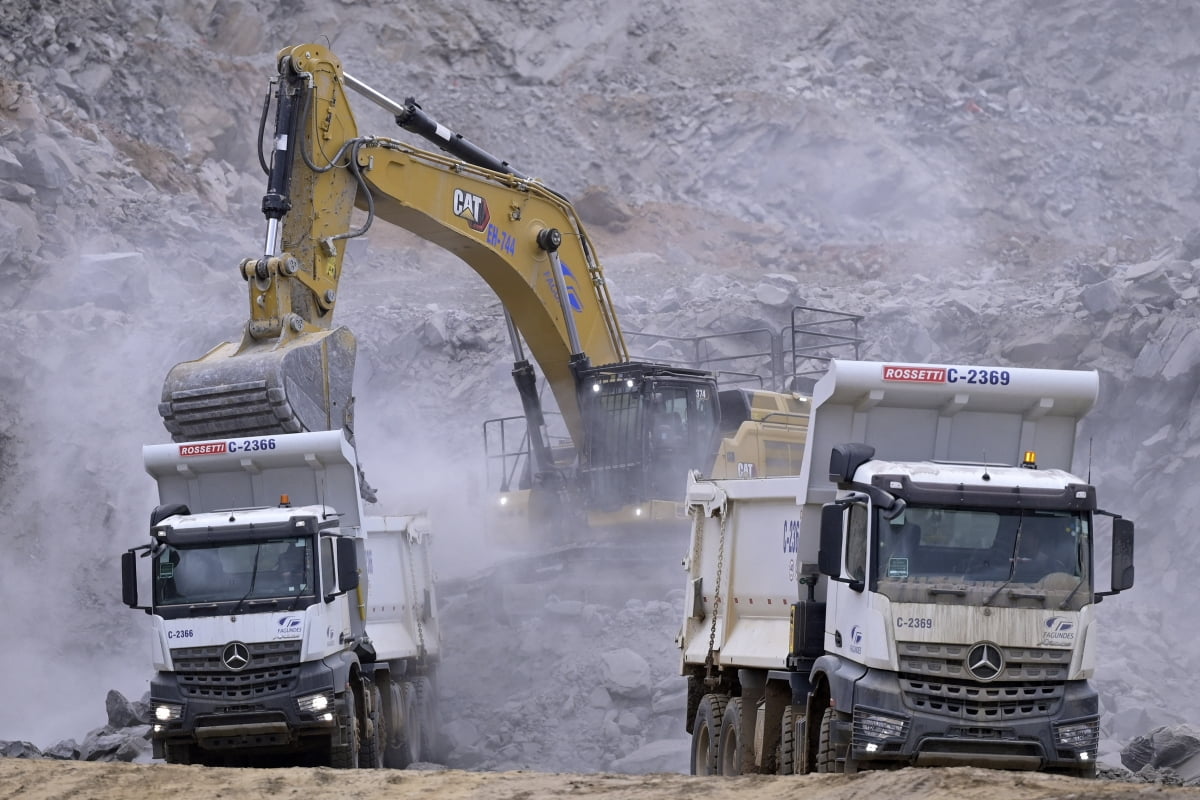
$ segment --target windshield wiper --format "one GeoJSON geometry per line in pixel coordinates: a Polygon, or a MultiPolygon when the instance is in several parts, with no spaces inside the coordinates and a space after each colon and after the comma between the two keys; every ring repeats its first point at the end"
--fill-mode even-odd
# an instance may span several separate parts
{"type": "Polygon", "coordinates": [[[931,587],[927,589],[928,594],[932,595],[947,594],[961,597],[966,596],[967,590],[963,588],[953,588],[931,587]]]}
{"type": "Polygon", "coordinates": [[[983,602],[982,606],[989,606],[1005,587],[1006,588],[1013,580],[1017,563],[1017,553],[1019,552],[1020,542],[1024,519],[1024,513],[1020,512],[1018,520],[1018,525],[1016,530],[1013,549],[1010,558],[1010,567],[1008,575],[1004,582],[983,602]]]}
{"type": "Polygon", "coordinates": [[[289,612],[294,611],[297,603],[300,597],[304,591],[304,584],[301,584],[295,595],[292,596],[292,601],[289,605],[288,610],[289,612]]]}
{"type": "Polygon", "coordinates": [[[1062,610],[1066,609],[1070,601],[1076,592],[1085,582],[1085,577],[1081,576],[1077,584],[1072,589],[1064,599],[1058,608],[1062,610]]]}
{"type": "Polygon", "coordinates": [[[188,614],[194,614],[201,611],[210,611],[218,609],[218,603],[196,603],[188,605],[188,614]]]}
{"type": "Polygon", "coordinates": [[[250,585],[247,592],[237,603],[230,613],[230,617],[236,615],[249,596],[253,593],[255,586],[257,575],[257,566],[261,552],[261,544],[257,544],[254,559],[252,565],[252,572],[250,585]]]}

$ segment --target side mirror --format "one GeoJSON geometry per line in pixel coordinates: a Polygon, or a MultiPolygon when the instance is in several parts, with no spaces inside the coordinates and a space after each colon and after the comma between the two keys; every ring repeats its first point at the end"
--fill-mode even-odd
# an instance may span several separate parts
{"type": "Polygon", "coordinates": [[[836,580],[841,578],[844,521],[845,507],[834,503],[822,506],[818,558],[818,569],[820,573],[836,580]]]}
{"type": "Polygon", "coordinates": [[[1111,584],[1112,594],[1121,591],[1131,588],[1134,584],[1134,523],[1130,520],[1119,518],[1113,520],[1112,535],[1111,584]]]}
{"type": "Polygon", "coordinates": [[[128,551],[122,554],[121,562],[122,578],[122,592],[123,602],[130,608],[138,608],[138,594],[136,560],[137,556],[134,551],[128,551]]]}
{"type": "Polygon", "coordinates": [[[336,541],[337,553],[337,572],[339,592],[346,592],[357,588],[359,584],[359,576],[355,543],[354,539],[338,537],[336,541]]]}

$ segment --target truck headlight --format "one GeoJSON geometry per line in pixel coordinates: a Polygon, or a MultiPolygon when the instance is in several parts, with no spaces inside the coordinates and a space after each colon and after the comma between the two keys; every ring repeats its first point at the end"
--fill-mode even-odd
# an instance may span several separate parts
{"type": "Polygon", "coordinates": [[[182,715],[182,706],[177,703],[153,703],[153,715],[155,720],[159,722],[168,722],[180,719],[182,715]]]}
{"type": "Polygon", "coordinates": [[[1099,723],[1097,719],[1088,721],[1063,724],[1055,726],[1055,736],[1058,746],[1088,751],[1093,750],[1098,746],[1099,736],[1099,723]]]}
{"type": "Polygon", "coordinates": [[[297,699],[297,703],[298,707],[301,712],[316,714],[328,710],[332,705],[332,698],[327,692],[322,692],[313,694],[302,696],[297,699]]]}
{"type": "Polygon", "coordinates": [[[909,721],[906,719],[858,707],[853,711],[853,734],[854,744],[866,747],[871,743],[877,743],[887,739],[905,738],[909,721]]]}

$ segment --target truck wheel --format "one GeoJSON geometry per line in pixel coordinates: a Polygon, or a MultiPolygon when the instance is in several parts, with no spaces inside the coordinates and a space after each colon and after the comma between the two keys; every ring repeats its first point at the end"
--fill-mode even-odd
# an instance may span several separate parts
{"type": "Polygon", "coordinates": [[[796,774],[795,741],[795,720],[794,707],[789,705],[784,707],[781,719],[780,743],[776,761],[777,765],[777,774],[784,775],[796,774]]]}
{"type": "Polygon", "coordinates": [[[343,702],[343,709],[338,719],[339,730],[332,735],[333,741],[330,752],[330,767],[352,769],[359,767],[359,730],[357,706],[353,690],[348,688],[344,693],[343,702]],[[344,739],[346,744],[340,743],[344,739]]]}
{"type": "Polygon", "coordinates": [[[718,775],[718,759],[721,728],[725,709],[728,698],[724,695],[706,694],[701,699],[694,719],[691,747],[691,775],[718,775]]]}
{"type": "Polygon", "coordinates": [[[411,682],[405,682],[402,687],[402,696],[404,700],[406,728],[404,739],[409,763],[419,762],[423,760],[422,743],[424,739],[422,709],[419,699],[417,687],[411,682]]]}
{"type": "Polygon", "coordinates": [[[408,766],[405,756],[406,750],[402,742],[406,724],[405,720],[404,697],[402,690],[402,684],[398,682],[392,682],[389,687],[388,724],[388,737],[386,741],[384,752],[384,763],[386,767],[394,769],[402,769],[408,766]]]}
{"type": "Polygon", "coordinates": [[[826,708],[822,717],[819,733],[819,740],[817,762],[817,773],[839,773],[844,771],[844,762],[839,763],[837,757],[837,749],[833,736],[833,726],[836,715],[834,708],[826,708]]]}
{"type": "Polygon", "coordinates": [[[718,753],[719,773],[723,776],[737,776],[742,774],[743,761],[741,727],[743,708],[742,698],[736,697],[728,700],[722,719],[720,729],[718,753]]]}
{"type": "Polygon", "coordinates": [[[422,739],[421,711],[417,695],[417,689],[412,682],[405,681],[400,686],[400,719],[395,723],[400,725],[395,737],[401,743],[394,747],[389,747],[386,754],[388,766],[399,769],[407,768],[411,764],[422,760],[421,738],[422,739]]]}
{"type": "Polygon", "coordinates": [[[359,762],[359,767],[371,769],[384,767],[382,754],[387,738],[386,718],[382,708],[382,697],[377,684],[371,684],[371,694],[372,718],[371,735],[366,735],[366,724],[363,725],[363,731],[360,735],[359,762]]]}

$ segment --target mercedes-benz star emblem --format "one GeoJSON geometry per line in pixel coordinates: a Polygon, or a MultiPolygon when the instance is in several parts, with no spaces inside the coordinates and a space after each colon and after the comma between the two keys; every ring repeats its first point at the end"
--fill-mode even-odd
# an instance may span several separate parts
{"type": "Polygon", "coordinates": [[[245,668],[250,662],[250,654],[247,646],[240,642],[235,641],[228,644],[222,652],[221,659],[226,668],[232,671],[239,671],[245,668]]]}
{"type": "Polygon", "coordinates": [[[996,645],[985,642],[976,645],[969,650],[965,662],[965,666],[972,676],[981,681],[991,681],[1000,675],[1004,668],[1004,661],[1002,653],[996,645]]]}

